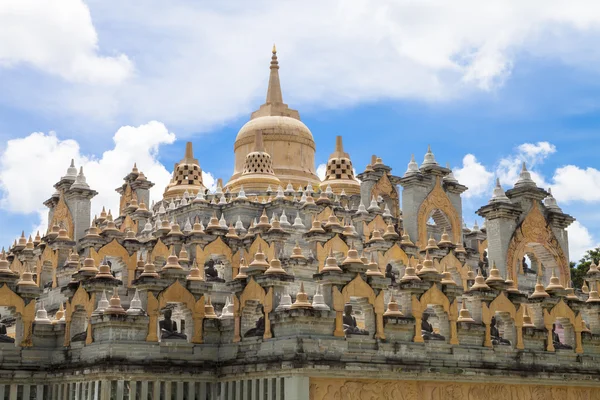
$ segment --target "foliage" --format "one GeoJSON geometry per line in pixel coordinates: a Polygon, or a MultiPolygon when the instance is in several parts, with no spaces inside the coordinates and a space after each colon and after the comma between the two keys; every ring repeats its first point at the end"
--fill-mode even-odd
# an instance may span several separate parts
{"type": "Polygon", "coordinates": [[[600,261],[600,247],[595,248],[587,251],[578,263],[571,262],[570,265],[571,278],[573,287],[579,288],[582,286],[583,282],[592,262],[594,262],[597,266],[600,261]]]}

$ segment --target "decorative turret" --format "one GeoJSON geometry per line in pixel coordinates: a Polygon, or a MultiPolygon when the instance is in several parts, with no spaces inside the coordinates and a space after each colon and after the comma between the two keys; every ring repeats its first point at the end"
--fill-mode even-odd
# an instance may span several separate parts
{"type": "Polygon", "coordinates": [[[543,285],[541,282],[541,276],[538,276],[536,285],[535,286],[535,290],[529,297],[530,299],[543,298],[549,297],[549,295],[545,290],[543,285]]]}
{"type": "Polygon", "coordinates": [[[330,307],[325,303],[323,294],[322,293],[322,288],[321,290],[322,285],[318,284],[316,288],[316,291],[313,297],[312,308],[316,310],[326,311],[330,311],[330,307]]]}
{"type": "Polygon", "coordinates": [[[254,146],[253,151],[249,152],[246,156],[243,168],[242,175],[235,181],[230,182],[227,187],[234,192],[243,185],[246,193],[260,192],[265,191],[271,185],[277,187],[281,185],[280,180],[274,175],[273,166],[271,155],[265,151],[263,140],[263,132],[259,130],[255,132],[254,141],[254,146]]]}
{"type": "Polygon", "coordinates": [[[389,302],[387,306],[387,310],[384,312],[383,316],[386,317],[403,317],[404,315],[400,310],[399,306],[393,294],[392,295],[389,302]]]}
{"type": "Polygon", "coordinates": [[[438,165],[437,160],[436,162],[435,157],[431,150],[431,146],[429,145],[426,153],[424,157],[424,160],[420,167],[421,168],[431,165],[438,165]]]}
{"type": "Polygon", "coordinates": [[[118,289],[116,286],[113,290],[113,295],[109,301],[109,305],[103,312],[104,314],[115,315],[121,315],[126,314],[126,312],[123,307],[122,307],[120,298],[118,294],[118,289]]]}
{"type": "Polygon", "coordinates": [[[492,197],[489,201],[489,205],[490,204],[501,202],[505,202],[510,203],[510,199],[506,196],[505,192],[501,186],[499,178],[496,178],[496,184],[494,188],[492,197]]]}
{"type": "Polygon", "coordinates": [[[522,164],[522,168],[518,179],[514,186],[515,188],[528,186],[532,187],[536,187],[536,183],[532,180],[530,172],[527,170],[525,161],[522,164]]]}
{"type": "Polygon", "coordinates": [[[183,158],[180,162],[175,164],[173,174],[170,182],[167,186],[163,195],[164,199],[173,199],[178,196],[182,196],[185,191],[196,193],[200,191],[206,190],[202,181],[202,172],[198,160],[194,157],[192,143],[187,141],[186,146],[185,154],[183,158]]]}
{"type": "Polygon", "coordinates": [[[411,159],[409,163],[406,171],[404,175],[405,177],[407,176],[414,175],[419,173],[419,168],[417,163],[415,160],[414,154],[412,154],[411,157],[411,159]]]}
{"type": "MultiPolygon", "coordinates": [[[[264,136],[264,143],[265,151],[271,155],[274,175],[282,182],[290,182],[295,186],[300,185],[304,187],[308,184],[318,185],[320,181],[315,172],[314,158],[316,146],[311,132],[300,120],[298,111],[291,109],[283,101],[279,75],[279,65],[275,47],[273,47],[270,69],[269,81],[265,103],[251,115],[251,119],[240,129],[234,145],[235,157],[234,172],[227,186],[233,191],[233,187],[239,187],[238,179],[242,176],[248,154],[254,151],[253,143],[258,132],[264,136]]],[[[247,193],[249,188],[244,185],[247,193]]],[[[277,187],[279,183],[273,187],[277,187]]]]}
{"type": "Polygon", "coordinates": [[[334,192],[339,193],[344,190],[346,194],[351,195],[360,194],[360,183],[355,179],[352,163],[349,154],[344,151],[343,147],[342,136],[336,136],[336,146],[335,151],[331,154],[327,163],[324,184],[329,185],[334,192]]]}
{"type": "Polygon", "coordinates": [[[291,305],[290,309],[303,308],[307,308],[312,309],[312,305],[310,301],[309,303],[308,297],[304,290],[304,283],[302,282],[299,290],[296,296],[296,298],[295,302],[291,305]]]}
{"type": "Polygon", "coordinates": [[[466,303],[464,300],[462,303],[461,309],[459,312],[459,316],[457,320],[457,322],[470,323],[475,323],[474,319],[471,316],[469,311],[466,307],[466,303]]]}
{"type": "Polygon", "coordinates": [[[544,205],[545,205],[547,209],[557,212],[562,213],[562,209],[557,205],[557,201],[556,200],[553,196],[551,190],[551,188],[548,188],[548,195],[544,200],[544,205]]]}

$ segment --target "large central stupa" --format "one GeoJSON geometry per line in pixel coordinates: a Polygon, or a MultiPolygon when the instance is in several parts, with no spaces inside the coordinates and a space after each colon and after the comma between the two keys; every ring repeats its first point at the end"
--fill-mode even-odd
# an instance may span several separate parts
{"type": "Polygon", "coordinates": [[[314,186],[319,185],[320,181],[315,172],[315,153],[316,147],[311,131],[300,119],[298,111],[290,108],[283,101],[279,75],[279,67],[275,47],[273,47],[266,101],[258,110],[252,113],[250,120],[240,129],[234,145],[235,159],[234,172],[227,185],[231,191],[239,191],[240,184],[239,180],[243,173],[246,156],[254,150],[255,139],[257,132],[262,133],[264,146],[264,150],[271,156],[273,172],[284,186],[291,182],[296,187],[300,185],[306,187],[309,183],[314,186]]]}

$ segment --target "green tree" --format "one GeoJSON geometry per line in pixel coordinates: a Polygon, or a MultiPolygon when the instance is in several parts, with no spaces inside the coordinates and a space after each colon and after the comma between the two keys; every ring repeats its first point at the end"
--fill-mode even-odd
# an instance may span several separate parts
{"type": "Polygon", "coordinates": [[[589,250],[583,256],[578,263],[571,262],[570,267],[571,279],[573,283],[573,287],[580,288],[583,284],[583,282],[592,262],[594,262],[597,266],[600,261],[600,247],[589,250]]]}

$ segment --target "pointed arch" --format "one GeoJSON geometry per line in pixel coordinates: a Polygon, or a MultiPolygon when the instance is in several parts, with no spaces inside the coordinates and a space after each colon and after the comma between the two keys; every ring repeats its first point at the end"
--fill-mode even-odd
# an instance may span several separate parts
{"type": "Polygon", "coordinates": [[[69,237],[74,241],[74,225],[72,215],[64,199],[64,194],[61,190],[59,197],[59,199],[53,210],[52,220],[49,222],[48,227],[52,228],[51,227],[55,225],[59,225],[63,224],[66,230],[69,237]]]}
{"type": "Polygon", "coordinates": [[[382,176],[373,187],[371,191],[371,198],[373,197],[377,198],[380,194],[383,198],[388,197],[392,202],[391,213],[394,217],[398,218],[399,206],[399,197],[397,189],[392,184],[389,178],[388,173],[384,173],[382,176]]]}
{"type": "Polygon", "coordinates": [[[149,293],[148,302],[150,311],[147,311],[149,315],[152,311],[152,315],[149,322],[149,334],[146,341],[154,341],[155,333],[158,322],[158,317],[160,310],[166,307],[168,303],[180,303],[184,304],[191,314],[193,322],[191,343],[203,343],[203,320],[205,316],[204,306],[205,302],[204,295],[197,300],[191,292],[181,284],[179,280],[176,281],[159,293],[157,299],[151,302],[151,293],[149,293]],[[154,331],[153,335],[150,334],[154,331]]]}
{"type": "Polygon", "coordinates": [[[491,332],[491,318],[498,312],[508,313],[513,321],[514,324],[517,331],[517,341],[516,346],[519,350],[524,348],[522,340],[522,332],[520,332],[523,323],[517,324],[517,310],[515,306],[506,296],[504,292],[502,292],[488,305],[484,302],[482,302],[482,321],[486,327],[484,343],[484,346],[488,347],[492,347],[491,332]]]}
{"type": "MultiPolygon", "coordinates": [[[[385,339],[383,323],[384,301],[384,294],[382,290],[377,297],[372,287],[365,282],[358,273],[354,279],[344,286],[341,293],[344,304],[349,302],[351,297],[366,298],[373,308],[376,318],[376,330],[375,337],[381,339],[385,339]]],[[[336,313],[336,327],[339,323],[337,319],[343,318],[341,313],[336,313]]]]}
{"type": "MultiPolygon", "coordinates": [[[[256,300],[263,305],[265,326],[265,331],[262,339],[268,339],[272,337],[270,324],[269,313],[272,312],[273,304],[273,288],[271,287],[267,292],[251,277],[240,296],[239,303],[240,314],[244,307],[245,307],[248,300],[256,300]]],[[[238,332],[234,332],[234,336],[239,339],[240,335],[239,329],[241,316],[238,316],[236,326],[238,332]]]]}
{"type": "Polygon", "coordinates": [[[327,220],[333,212],[333,210],[328,206],[327,206],[317,215],[316,219],[319,221],[327,221],[327,220]]]}
{"type": "Polygon", "coordinates": [[[458,259],[453,252],[450,252],[440,260],[440,265],[443,271],[444,265],[451,273],[454,269],[457,272],[461,279],[463,290],[467,291],[468,268],[466,264],[462,264],[458,259]]]}
{"type": "Polygon", "coordinates": [[[179,280],[177,280],[165,289],[159,293],[157,298],[158,304],[159,309],[166,307],[167,303],[184,303],[188,310],[193,311],[196,302],[195,298],[191,292],[181,284],[179,280]]]}
{"type": "Polygon", "coordinates": [[[132,190],[131,186],[127,183],[120,197],[120,208],[119,206],[120,215],[124,215],[124,210],[131,201],[133,197],[132,194],[132,190]]]}
{"type": "Polygon", "coordinates": [[[450,324],[450,344],[459,344],[457,334],[456,322],[458,315],[457,302],[456,300],[451,304],[447,296],[439,289],[437,284],[433,284],[419,299],[416,295],[412,295],[411,301],[412,309],[412,313],[415,318],[415,331],[414,342],[420,343],[424,341],[421,334],[421,325],[423,312],[427,309],[428,305],[436,305],[441,306],[446,313],[450,324]]]}
{"type": "Polygon", "coordinates": [[[57,287],[57,280],[56,273],[58,265],[58,251],[53,250],[50,246],[45,246],[44,250],[41,256],[41,267],[38,273],[38,277],[42,277],[41,276],[42,269],[46,266],[50,266],[52,273],[52,287],[55,288],[57,287]]]}
{"type": "Polygon", "coordinates": [[[84,310],[88,319],[86,338],[85,344],[91,344],[93,340],[92,324],[88,322],[94,310],[95,304],[95,294],[90,294],[80,285],[71,299],[66,301],[65,318],[66,323],[64,345],[69,346],[71,342],[71,325],[73,313],[76,311],[78,306],[82,307],[84,310]]]}
{"type": "Polygon", "coordinates": [[[25,302],[19,295],[14,292],[4,283],[0,289],[0,306],[4,306],[14,308],[16,313],[20,314],[23,327],[23,335],[19,346],[24,347],[29,347],[33,345],[32,340],[32,324],[35,318],[36,302],[33,298],[27,305],[25,302]]]}
{"type": "Polygon", "coordinates": [[[391,262],[396,262],[400,263],[406,267],[409,263],[409,259],[407,254],[402,250],[400,246],[396,243],[385,252],[379,259],[379,268],[383,273],[387,264],[391,262]]]}
{"type": "Polygon", "coordinates": [[[133,221],[133,219],[128,215],[126,215],[120,227],[120,232],[125,232],[129,229],[134,230],[132,231],[137,232],[137,222],[133,221]]]}
{"type": "Polygon", "coordinates": [[[90,255],[94,260],[96,265],[99,265],[104,257],[111,257],[120,258],[125,265],[128,273],[127,284],[129,288],[135,276],[135,271],[137,264],[137,252],[135,252],[130,256],[128,252],[115,238],[111,242],[101,247],[97,253],[93,246],[90,250],[90,255]]]}
{"type": "Polygon", "coordinates": [[[262,249],[262,251],[266,256],[269,261],[274,258],[275,252],[275,247],[274,243],[270,245],[258,234],[249,248],[246,252],[246,260],[248,263],[252,261],[255,255],[258,250],[259,244],[262,249]]]}
{"type": "Polygon", "coordinates": [[[367,224],[367,223],[363,222],[363,234],[367,240],[369,239],[373,231],[376,229],[384,233],[387,227],[387,223],[386,223],[383,218],[379,213],[372,221],[367,224]]]}
{"type": "Polygon", "coordinates": [[[232,251],[230,247],[224,242],[220,236],[213,241],[209,243],[202,249],[198,246],[196,246],[196,261],[199,266],[203,266],[205,262],[210,255],[220,255],[224,256],[231,266],[232,262],[232,251]]]}
{"type": "Polygon", "coordinates": [[[24,272],[25,269],[23,263],[15,256],[10,266],[11,271],[20,275],[24,272]]]}
{"type": "Polygon", "coordinates": [[[260,302],[260,303],[264,305],[265,293],[264,289],[251,277],[246,286],[242,292],[240,296],[240,300],[241,308],[244,307],[247,300],[256,300],[260,302]]]}
{"type": "Polygon", "coordinates": [[[436,177],[436,181],[433,188],[422,203],[419,208],[417,219],[418,233],[418,241],[417,245],[421,247],[425,246],[427,242],[427,231],[426,227],[427,221],[432,213],[436,210],[441,210],[448,219],[450,223],[452,232],[452,239],[453,243],[461,242],[461,223],[459,214],[452,204],[448,196],[442,187],[440,177],[436,177]]]}
{"type": "Polygon", "coordinates": [[[516,284],[518,281],[518,272],[516,266],[521,264],[521,260],[529,246],[535,244],[537,248],[542,249],[555,262],[559,272],[561,284],[566,285],[566,281],[570,278],[569,264],[566,256],[561,246],[541,211],[539,203],[535,202],[521,223],[514,231],[507,250],[506,263],[507,261],[507,274],[516,284]]]}
{"type": "Polygon", "coordinates": [[[544,318],[544,324],[548,332],[547,347],[547,351],[555,351],[552,338],[552,327],[558,318],[563,318],[569,321],[575,334],[575,340],[576,344],[575,349],[575,353],[583,353],[582,340],[581,342],[582,318],[580,313],[577,314],[565,303],[562,297],[559,302],[548,312],[545,308],[543,312],[544,318]]]}
{"type": "Polygon", "coordinates": [[[337,233],[335,236],[328,240],[325,244],[317,243],[317,257],[319,264],[319,271],[321,271],[324,266],[326,258],[327,258],[331,249],[335,252],[341,252],[345,254],[348,252],[349,248],[348,245],[340,237],[337,233]]]}
{"type": "Polygon", "coordinates": [[[151,255],[151,259],[154,260],[159,257],[165,260],[167,259],[170,253],[168,247],[163,243],[161,239],[158,239],[152,250],[151,255]]]}

